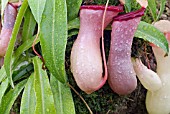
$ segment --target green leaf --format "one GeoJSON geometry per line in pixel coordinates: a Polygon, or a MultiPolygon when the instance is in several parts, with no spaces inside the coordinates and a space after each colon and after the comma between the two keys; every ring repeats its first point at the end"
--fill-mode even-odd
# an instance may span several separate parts
{"type": "Polygon", "coordinates": [[[29,76],[32,71],[33,73],[33,66],[34,65],[30,64],[29,65],[28,62],[25,61],[26,65],[27,63],[28,65],[27,66],[25,65],[23,64],[25,63],[20,63],[24,65],[20,67],[20,69],[19,69],[15,71],[14,70],[13,76],[13,80],[14,82],[21,79],[25,77],[28,77],[29,76]]]}
{"type": "Polygon", "coordinates": [[[12,75],[11,77],[12,73],[12,67],[11,69],[12,65],[12,56],[13,52],[16,39],[18,32],[19,31],[22,20],[28,5],[27,0],[23,0],[25,1],[23,2],[18,14],[16,20],[13,30],[12,34],[7,50],[4,61],[4,65],[6,72],[7,76],[12,87],[14,88],[14,85],[12,79],[12,75]]]}
{"type": "Polygon", "coordinates": [[[6,72],[4,66],[2,66],[2,68],[0,70],[0,83],[6,76],[6,72]]]}
{"type": "Polygon", "coordinates": [[[44,11],[42,20],[41,24],[40,33],[40,42],[42,50],[43,58],[44,56],[45,63],[47,67],[50,71],[57,79],[63,83],[66,82],[65,69],[65,52],[67,40],[67,14],[66,1],[64,0],[48,0],[48,3],[47,1],[45,9],[44,11]]]}
{"type": "MultiPolygon", "coordinates": [[[[17,61],[22,53],[32,47],[33,42],[35,37],[31,37],[33,38],[28,39],[19,47],[18,48],[14,53],[13,58],[14,56],[14,61],[17,61]]],[[[39,38],[37,39],[35,44],[36,44],[41,40],[39,38]]]]}
{"type": "Polygon", "coordinates": [[[68,30],[75,29],[79,29],[80,25],[80,21],[79,18],[75,18],[74,20],[68,22],[68,30]]]}
{"type": "MultiPolygon", "coordinates": [[[[22,67],[24,62],[24,65],[28,64],[30,62],[29,60],[31,59],[29,57],[24,55],[25,54],[21,54],[18,58],[20,58],[18,60],[13,62],[13,67],[12,65],[13,72],[15,72],[15,71],[20,69],[21,65],[22,67]],[[29,61],[29,62],[28,62],[28,61],[29,61]]],[[[13,57],[13,59],[14,59],[14,58],[13,57]]],[[[14,74],[15,73],[13,73],[13,74],[14,74]]]]}
{"type": "Polygon", "coordinates": [[[32,74],[29,78],[26,84],[22,97],[20,110],[20,114],[34,114],[35,110],[36,101],[34,87],[34,74],[32,74]]]}
{"type": "Polygon", "coordinates": [[[125,8],[126,12],[130,12],[131,10],[131,0],[125,0],[125,8]]]}
{"type": "Polygon", "coordinates": [[[34,86],[36,98],[36,105],[35,114],[55,114],[56,112],[54,104],[54,100],[53,95],[51,90],[50,85],[46,71],[45,72],[42,68],[42,63],[38,57],[36,57],[33,59],[34,69],[34,86]]]}
{"type": "Polygon", "coordinates": [[[8,79],[7,78],[3,81],[2,82],[0,86],[0,105],[1,103],[2,97],[3,97],[5,92],[7,88],[9,83],[8,84],[8,79]]]}
{"type": "Polygon", "coordinates": [[[54,97],[55,105],[57,113],[58,114],[75,114],[75,110],[74,103],[73,101],[71,92],[69,87],[61,83],[52,75],[51,76],[50,82],[52,90],[54,97]]]}
{"type": "Polygon", "coordinates": [[[160,9],[159,13],[156,20],[158,20],[162,14],[165,8],[166,0],[161,0],[160,9]]]}
{"type": "Polygon", "coordinates": [[[4,11],[6,7],[6,5],[7,5],[9,0],[1,0],[1,17],[3,17],[4,11]]]}
{"type": "Polygon", "coordinates": [[[156,13],[157,8],[156,10],[156,5],[155,0],[148,0],[148,6],[151,12],[152,16],[154,20],[155,21],[157,17],[157,11],[156,13]]]}
{"type": "Polygon", "coordinates": [[[46,0],[28,0],[29,5],[31,9],[32,13],[33,14],[35,19],[38,24],[39,25],[41,21],[42,17],[42,14],[44,10],[46,2],[46,0]]]}
{"type": "Polygon", "coordinates": [[[26,80],[21,81],[19,84],[16,85],[14,89],[10,89],[10,91],[6,94],[4,95],[6,96],[3,96],[0,107],[0,110],[1,114],[9,114],[10,112],[10,110],[14,102],[24,87],[26,83],[26,80]]]}
{"type": "Polygon", "coordinates": [[[77,18],[73,19],[73,20],[68,22],[68,37],[70,37],[74,35],[77,35],[79,31],[80,22],[79,18],[77,18]]]}
{"type": "Polygon", "coordinates": [[[32,38],[35,28],[36,24],[36,22],[33,16],[29,7],[28,7],[25,14],[24,18],[24,22],[22,34],[22,40],[23,42],[28,41],[26,40],[32,38]]]}
{"type": "Polygon", "coordinates": [[[84,0],[66,0],[67,6],[67,13],[68,11],[67,15],[68,21],[70,21],[77,17],[78,17],[78,13],[82,2],[84,0]]]}
{"type": "Polygon", "coordinates": [[[164,50],[167,54],[169,51],[168,43],[163,33],[161,32],[152,25],[145,22],[141,21],[135,34],[135,37],[141,38],[148,41],[153,43],[164,50]]]}
{"type": "Polygon", "coordinates": [[[69,31],[68,32],[68,37],[70,37],[74,35],[77,35],[79,31],[78,29],[73,29],[69,31]]]}

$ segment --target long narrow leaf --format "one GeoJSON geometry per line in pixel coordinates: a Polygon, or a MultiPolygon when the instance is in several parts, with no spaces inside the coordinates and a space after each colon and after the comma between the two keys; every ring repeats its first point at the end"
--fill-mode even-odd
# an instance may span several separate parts
{"type": "Polygon", "coordinates": [[[74,20],[68,22],[68,30],[75,29],[79,29],[80,23],[80,22],[79,18],[75,18],[74,20]]]}
{"type": "Polygon", "coordinates": [[[165,8],[166,0],[161,0],[160,9],[159,13],[156,20],[158,20],[162,14],[165,8]]]}
{"type": "Polygon", "coordinates": [[[40,42],[42,50],[42,53],[45,60],[45,63],[47,67],[50,71],[57,79],[63,83],[66,82],[65,69],[65,52],[67,40],[67,14],[66,1],[64,0],[48,0],[48,1],[46,4],[46,6],[43,15],[44,18],[42,19],[40,33],[40,42]]]}
{"type": "Polygon", "coordinates": [[[24,18],[24,22],[22,34],[22,41],[24,42],[28,39],[32,38],[35,28],[36,22],[31,12],[29,7],[28,7],[25,14],[24,18]]]}
{"type": "Polygon", "coordinates": [[[36,57],[33,59],[34,69],[34,86],[35,90],[36,102],[35,114],[56,114],[56,112],[55,108],[53,95],[51,90],[50,85],[46,71],[42,70],[42,63],[38,57],[36,57]]]}
{"type": "Polygon", "coordinates": [[[51,76],[50,82],[52,90],[54,97],[55,105],[57,113],[58,114],[75,114],[75,110],[74,103],[73,101],[71,92],[69,87],[65,85],[60,82],[52,75],[51,76]]]}
{"type": "Polygon", "coordinates": [[[6,72],[4,66],[2,66],[2,68],[0,70],[0,83],[6,76],[6,72]]]}
{"type": "Polygon", "coordinates": [[[161,48],[167,53],[169,52],[168,43],[163,33],[162,33],[152,25],[145,22],[141,21],[135,34],[135,37],[141,38],[155,44],[156,45],[161,48]]]}
{"type": "Polygon", "coordinates": [[[15,88],[10,90],[2,99],[1,105],[0,106],[0,110],[1,114],[9,114],[10,112],[10,110],[14,102],[24,87],[26,83],[26,80],[21,81],[19,84],[18,83],[15,87],[15,88]]]}
{"type": "Polygon", "coordinates": [[[4,61],[4,65],[6,72],[7,76],[12,87],[14,88],[14,85],[12,79],[12,75],[11,77],[12,73],[12,56],[13,52],[16,39],[21,23],[26,10],[28,5],[27,0],[23,0],[25,1],[23,2],[18,14],[16,20],[13,30],[11,39],[9,43],[7,51],[5,57],[4,61]]]}
{"type": "Polygon", "coordinates": [[[15,71],[20,69],[23,65],[24,62],[24,65],[28,64],[29,62],[28,63],[29,59],[28,56],[22,55],[21,55],[17,58],[20,58],[18,60],[13,62],[13,67],[12,65],[13,72],[13,76],[15,71]]]}
{"type": "MultiPolygon", "coordinates": [[[[31,48],[32,45],[35,37],[30,38],[32,39],[27,39],[14,53],[13,58],[14,56],[14,61],[17,61],[22,53],[30,48],[31,48]]],[[[39,38],[37,39],[35,44],[36,44],[41,40],[39,38]]]]}
{"type": "Polygon", "coordinates": [[[154,20],[155,21],[157,17],[157,11],[156,13],[157,8],[156,10],[156,5],[155,0],[148,0],[148,6],[150,9],[152,16],[154,20]]]}
{"type": "Polygon", "coordinates": [[[78,14],[82,1],[84,0],[66,0],[67,6],[67,11],[68,13],[67,14],[68,22],[76,18],[77,16],[78,18],[78,14]]]}
{"type": "Polygon", "coordinates": [[[8,79],[7,78],[3,81],[2,82],[0,86],[0,103],[1,105],[1,101],[4,94],[7,88],[9,83],[8,84],[8,79]]]}
{"type": "Polygon", "coordinates": [[[79,31],[78,29],[75,29],[68,31],[68,37],[70,37],[74,35],[77,35],[79,31]]]}
{"type": "Polygon", "coordinates": [[[46,2],[46,0],[28,0],[29,5],[34,16],[34,17],[38,24],[40,24],[42,18],[42,14],[44,10],[46,2]]]}
{"type": "Polygon", "coordinates": [[[24,63],[20,63],[23,64],[22,68],[19,69],[13,73],[13,80],[14,82],[21,79],[29,76],[32,71],[33,73],[33,68],[32,64],[29,64],[25,62],[25,63],[29,65],[24,65],[24,63]]]}
{"type": "Polygon", "coordinates": [[[35,96],[34,85],[34,74],[32,74],[29,78],[28,80],[22,96],[21,105],[20,110],[20,114],[34,114],[36,102],[35,96]]]}
{"type": "Polygon", "coordinates": [[[125,8],[126,12],[130,12],[131,10],[131,2],[133,1],[129,0],[125,0],[125,8]]]}

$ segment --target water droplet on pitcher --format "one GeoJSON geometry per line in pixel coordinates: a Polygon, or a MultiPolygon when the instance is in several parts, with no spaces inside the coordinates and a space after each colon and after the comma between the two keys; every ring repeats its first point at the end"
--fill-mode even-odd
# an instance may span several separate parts
{"type": "Polygon", "coordinates": [[[77,62],[76,65],[79,66],[79,62],[77,62]]]}
{"type": "Polygon", "coordinates": [[[120,74],[122,73],[120,70],[116,71],[120,74]]]}
{"type": "Polygon", "coordinates": [[[167,99],[169,97],[165,96],[164,95],[164,99],[167,99]]]}

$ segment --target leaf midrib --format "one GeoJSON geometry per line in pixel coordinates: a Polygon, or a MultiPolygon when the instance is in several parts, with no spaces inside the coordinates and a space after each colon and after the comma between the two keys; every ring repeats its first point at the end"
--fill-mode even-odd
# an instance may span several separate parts
{"type": "Polygon", "coordinates": [[[61,94],[62,90],[61,92],[61,85],[59,81],[58,83],[58,87],[59,93],[60,105],[60,114],[64,114],[63,107],[62,96],[62,92],[61,94]]]}
{"type": "Polygon", "coordinates": [[[54,39],[55,35],[54,37],[55,24],[55,10],[56,12],[55,7],[55,0],[53,3],[53,13],[52,26],[52,41],[51,39],[52,43],[51,41],[52,45],[52,52],[51,50],[52,54],[52,57],[54,65],[55,68],[58,74],[59,74],[59,71],[57,69],[55,59],[55,54],[54,50],[55,52],[54,43],[54,39]]]}
{"type": "MultiPolygon", "coordinates": [[[[162,44],[164,43],[160,43],[158,39],[156,39],[150,35],[149,34],[145,35],[147,34],[144,35],[147,36],[151,39],[154,39],[151,41],[155,40],[153,41],[159,42],[159,43],[162,47],[165,47],[163,48],[167,50],[165,46],[162,44]]],[[[140,34],[144,34],[144,32],[138,30],[137,32],[142,33],[140,34]]],[[[147,38],[147,40],[148,40],[148,39],[147,38]]]]}

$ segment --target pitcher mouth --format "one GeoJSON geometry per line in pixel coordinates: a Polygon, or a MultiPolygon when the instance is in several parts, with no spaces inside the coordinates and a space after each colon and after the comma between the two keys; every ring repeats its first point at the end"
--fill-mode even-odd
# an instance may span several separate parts
{"type": "MultiPolygon", "coordinates": [[[[105,5],[84,5],[79,8],[81,9],[86,9],[99,10],[105,10],[105,5]]],[[[123,5],[118,5],[120,6],[109,6],[107,7],[107,11],[121,12],[125,11],[123,9],[123,5]]]]}
{"type": "Polygon", "coordinates": [[[125,21],[131,19],[137,18],[138,17],[142,17],[144,14],[146,8],[142,7],[141,9],[128,13],[120,15],[114,17],[113,21],[125,21]]]}
{"type": "Polygon", "coordinates": [[[15,9],[19,8],[18,7],[9,2],[7,3],[15,9]]]}

